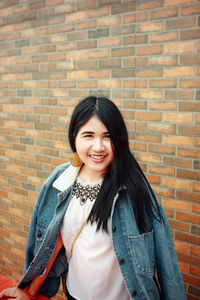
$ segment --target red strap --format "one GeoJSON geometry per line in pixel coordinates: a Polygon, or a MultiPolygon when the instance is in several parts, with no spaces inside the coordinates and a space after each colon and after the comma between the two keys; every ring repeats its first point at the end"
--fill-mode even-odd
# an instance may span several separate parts
{"type": "Polygon", "coordinates": [[[24,291],[28,297],[32,300],[49,300],[52,298],[49,298],[41,294],[39,294],[35,296],[31,295],[28,290],[29,288],[29,286],[26,286],[24,290],[24,291]]]}
{"type": "MultiPolygon", "coordinates": [[[[39,299],[36,296],[40,288],[44,282],[55,260],[59,252],[63,245],[61,234],[59,232],[59,235],[56,246],[54,250],[54,252],[47,265],[45,270],[42,275],[39,275],[35,278],[32,281],[26,292],[29,297],[33,300],[39,299]]],[[[41,298],[40,298],[41,300],[43,299],[41,298]]],[[[44,297],[47,299],[45,296],[44,297]]]]}

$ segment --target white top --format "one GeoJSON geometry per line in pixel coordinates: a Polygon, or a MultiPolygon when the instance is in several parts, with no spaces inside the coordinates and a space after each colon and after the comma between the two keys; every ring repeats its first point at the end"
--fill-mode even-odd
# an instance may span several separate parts
{"type": "MultiPolygon", "coordinates": [[[[80,200],[73,196],[70,202],[61,227],[61,233],[69,264],[69,268],[67,280],[67,287],[70,294],[75,298],[79,300],[129,300],[131,299],[125,286],[124,281],[113,250],[111,236],[107,233],[101,230],[97,232],[95,224],[87,223],[84,227],[75,243],[73,248],[72,257],[70,258],[70,253],[73,241],[92,209],[93,203],[88,199],[85,204],[80,205],[80,200]]],[[[78,177],[77,180],[83,185],[87,185],[87,184],[78,177]]],[[[89,184],[93,185],[97,184],[97,182],[89,184]]]]}

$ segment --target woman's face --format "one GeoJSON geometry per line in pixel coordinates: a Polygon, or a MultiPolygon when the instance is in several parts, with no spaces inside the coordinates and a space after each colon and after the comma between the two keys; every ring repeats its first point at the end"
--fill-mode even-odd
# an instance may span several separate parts
{"type": "Polygon", "coordinates": [[[108,167],[110,165],[114,158],[113,150],[110,137],[108,130],[100,119],[95,115],[90,118],[88,122],[83,125],[78,132],[75,142],[76,150],[80,158],[84,164],[81,172],[84,176],[86,180],[94,181],[99,179],[103,174],[105,174],[108,167]]]}

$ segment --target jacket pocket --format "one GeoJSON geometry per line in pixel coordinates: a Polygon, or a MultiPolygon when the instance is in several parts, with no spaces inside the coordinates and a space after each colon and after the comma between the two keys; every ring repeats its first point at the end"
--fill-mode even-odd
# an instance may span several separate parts
{"type": "Polygon", "coordinates": [[[137,272],[153,276],[155,269],[155,256],[154,243],[153,230],[150,232],[148,232],[141,235],[135,236],[128,236],[128,240],[133,262],[137,272]]]}

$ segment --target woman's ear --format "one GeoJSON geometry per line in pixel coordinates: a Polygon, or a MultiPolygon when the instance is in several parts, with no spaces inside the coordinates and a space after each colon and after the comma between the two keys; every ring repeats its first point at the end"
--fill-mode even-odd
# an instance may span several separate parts
{"type": "Polygon", "coordinates": [[[76,151],[75,153],[74,151],[72,159],[70,161],[72,165],[72,166],[76,167],[80,167],[82,165],[82,161],[78,155],[76,151]]]}

